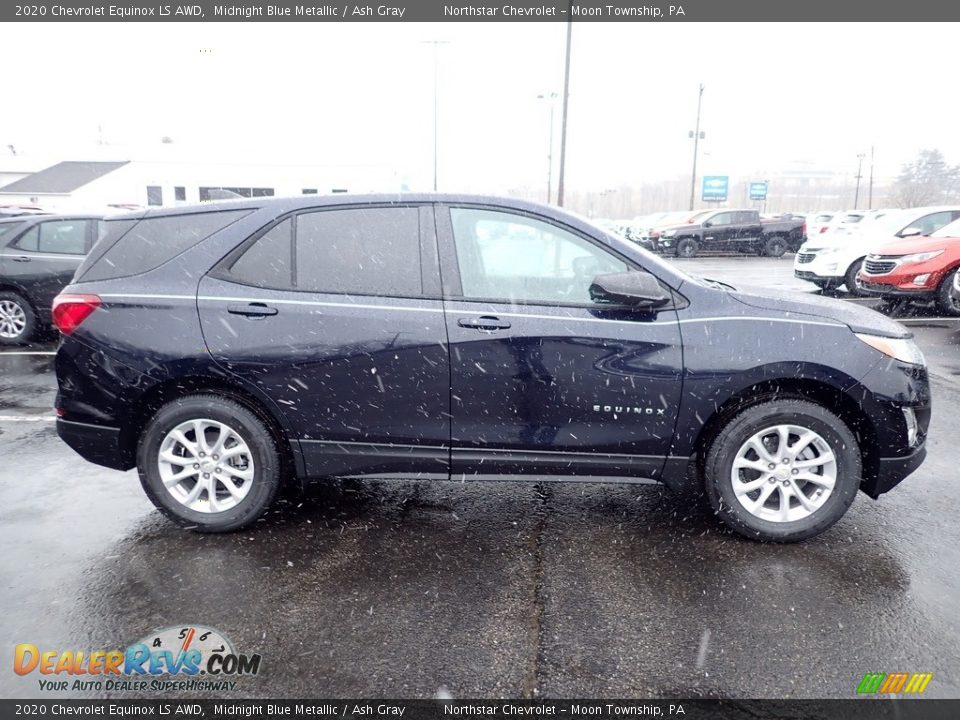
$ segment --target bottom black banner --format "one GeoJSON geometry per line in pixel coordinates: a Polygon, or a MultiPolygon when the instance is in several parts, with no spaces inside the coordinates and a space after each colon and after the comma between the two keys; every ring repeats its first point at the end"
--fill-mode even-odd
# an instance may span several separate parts
{"type": "Polygon", "coordinates": [[[879,699],[823,700],[672,700],[546,700],[538,701],[476,700],[231,700],[166,701],[158,700],[0,700],[0,718],[124,717],[211,718],[319,718],[336,719],[387,718],[423,720],[482,718],[681,718],[688,720],[703,718],[727,718],[749,720],[765,718],[869,720],[889,718],[893,720],[951,720],[960,717],[960,700],[879,699]]]}

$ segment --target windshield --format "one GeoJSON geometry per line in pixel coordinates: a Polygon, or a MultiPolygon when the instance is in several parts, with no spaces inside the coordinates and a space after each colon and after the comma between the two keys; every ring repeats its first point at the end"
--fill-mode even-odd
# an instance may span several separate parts
{"type": "Polygon", "coordinates": [[[948,224],[936,231],[930,234],[930,237],[949,237],[951,238],[960,237],[960,218],[948,224]]]}
{"type": "Polygon", "coordinates": [[[2,237],[9,232],[14,229],[19,227],[24,223],[20,222],[10,222],[8,223],[0,223],[0,237],[2,237]]]}

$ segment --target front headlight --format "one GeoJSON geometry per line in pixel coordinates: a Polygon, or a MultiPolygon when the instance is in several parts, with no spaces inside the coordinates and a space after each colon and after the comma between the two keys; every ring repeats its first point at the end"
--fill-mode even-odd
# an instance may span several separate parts
{"type": "Polygon", "coordinates": [[[903,338],[895,339],[863,333],[855,333],[856,337],[876,350],[889,357],[905,363],[924,366],[926,362],[923,353],[912,340],[903,338]]]}
{"type": "Polygon", "coordinates": [[[818,253],[820,256],[832,254],[838,252],[841,248],[831,247],[826,247],[819,250],[818,253]]]}
{"type": "Polygon", "coordinates": [[[939,250],[903,256],[900,259],[902,264],[920,263],[937,257],[943,254],[944,249],[939,250]]]}

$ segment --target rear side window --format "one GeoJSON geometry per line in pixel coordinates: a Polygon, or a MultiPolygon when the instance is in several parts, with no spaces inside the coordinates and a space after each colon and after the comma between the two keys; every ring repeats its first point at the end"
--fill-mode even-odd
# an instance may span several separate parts
{"type": "Polygon", "coordinates": [[[293,289],[292,238],[292,220],[288,218],[264,234],[239,257],[230,267],[228,272],[232,279],[242,283],[264,288],[283,289],[293,289]]]}
{"type": "Polygon", "coordinates": [[[98,242],[87,268],[81,266],[76,277],[85,281],[103,280],[134,275],[152,270],[248,214],[253,210],[236,210],[221,212],[148,217],[139,221],[119,221],[134,224],[119,235],[112,226],[115,221],[107,222],[107,234],[98,242]],[[110,245],[107,241],[112,236],[117,237],[110,245]]]}
{"type": "Polygon", "coordinates": [[[307,213],[297,216],[295,251],[296,255],[296,287],[300,290],[326,293],[393,296],[417,296],[422,294],[419,239],[419,211],[413,207],[398,208],[374,208],[334,210],[307,213]]]}

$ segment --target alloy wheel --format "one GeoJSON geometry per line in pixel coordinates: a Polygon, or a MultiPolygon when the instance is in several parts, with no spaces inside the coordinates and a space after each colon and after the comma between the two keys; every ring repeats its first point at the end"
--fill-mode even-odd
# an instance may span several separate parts
{"type": "Polygon", "coordinates": [[[0,301],[0,337],[11,339],[21,336],[26,326],[27,320],[26,315],[20,304],[10,300],[0,301]]]}
{"type": "Polygon", "coordinates": [[[837,464],[836,457],[826,440],[816,432],[802,426],[783,424],[769,427],[753,435],[742,444],[735,457],[731,472],[731,481],[735,497],[746,511],[763,520],[780,523],[797,521],[809,517],[819,510],[831,496],[837,480],[837,464]]]}
{"type": "Polygon", "coordinates": [[[255,469],[253,455],[245,440],[237,431],[223,423],[208,419],[194,419],[181,423],[169,431],[161,443],[157,458],[159,472],[163,485],[176,501],[193,511],[205,513],[224,512],[237,506],[249,493],[255,478],[255,469]]]}

